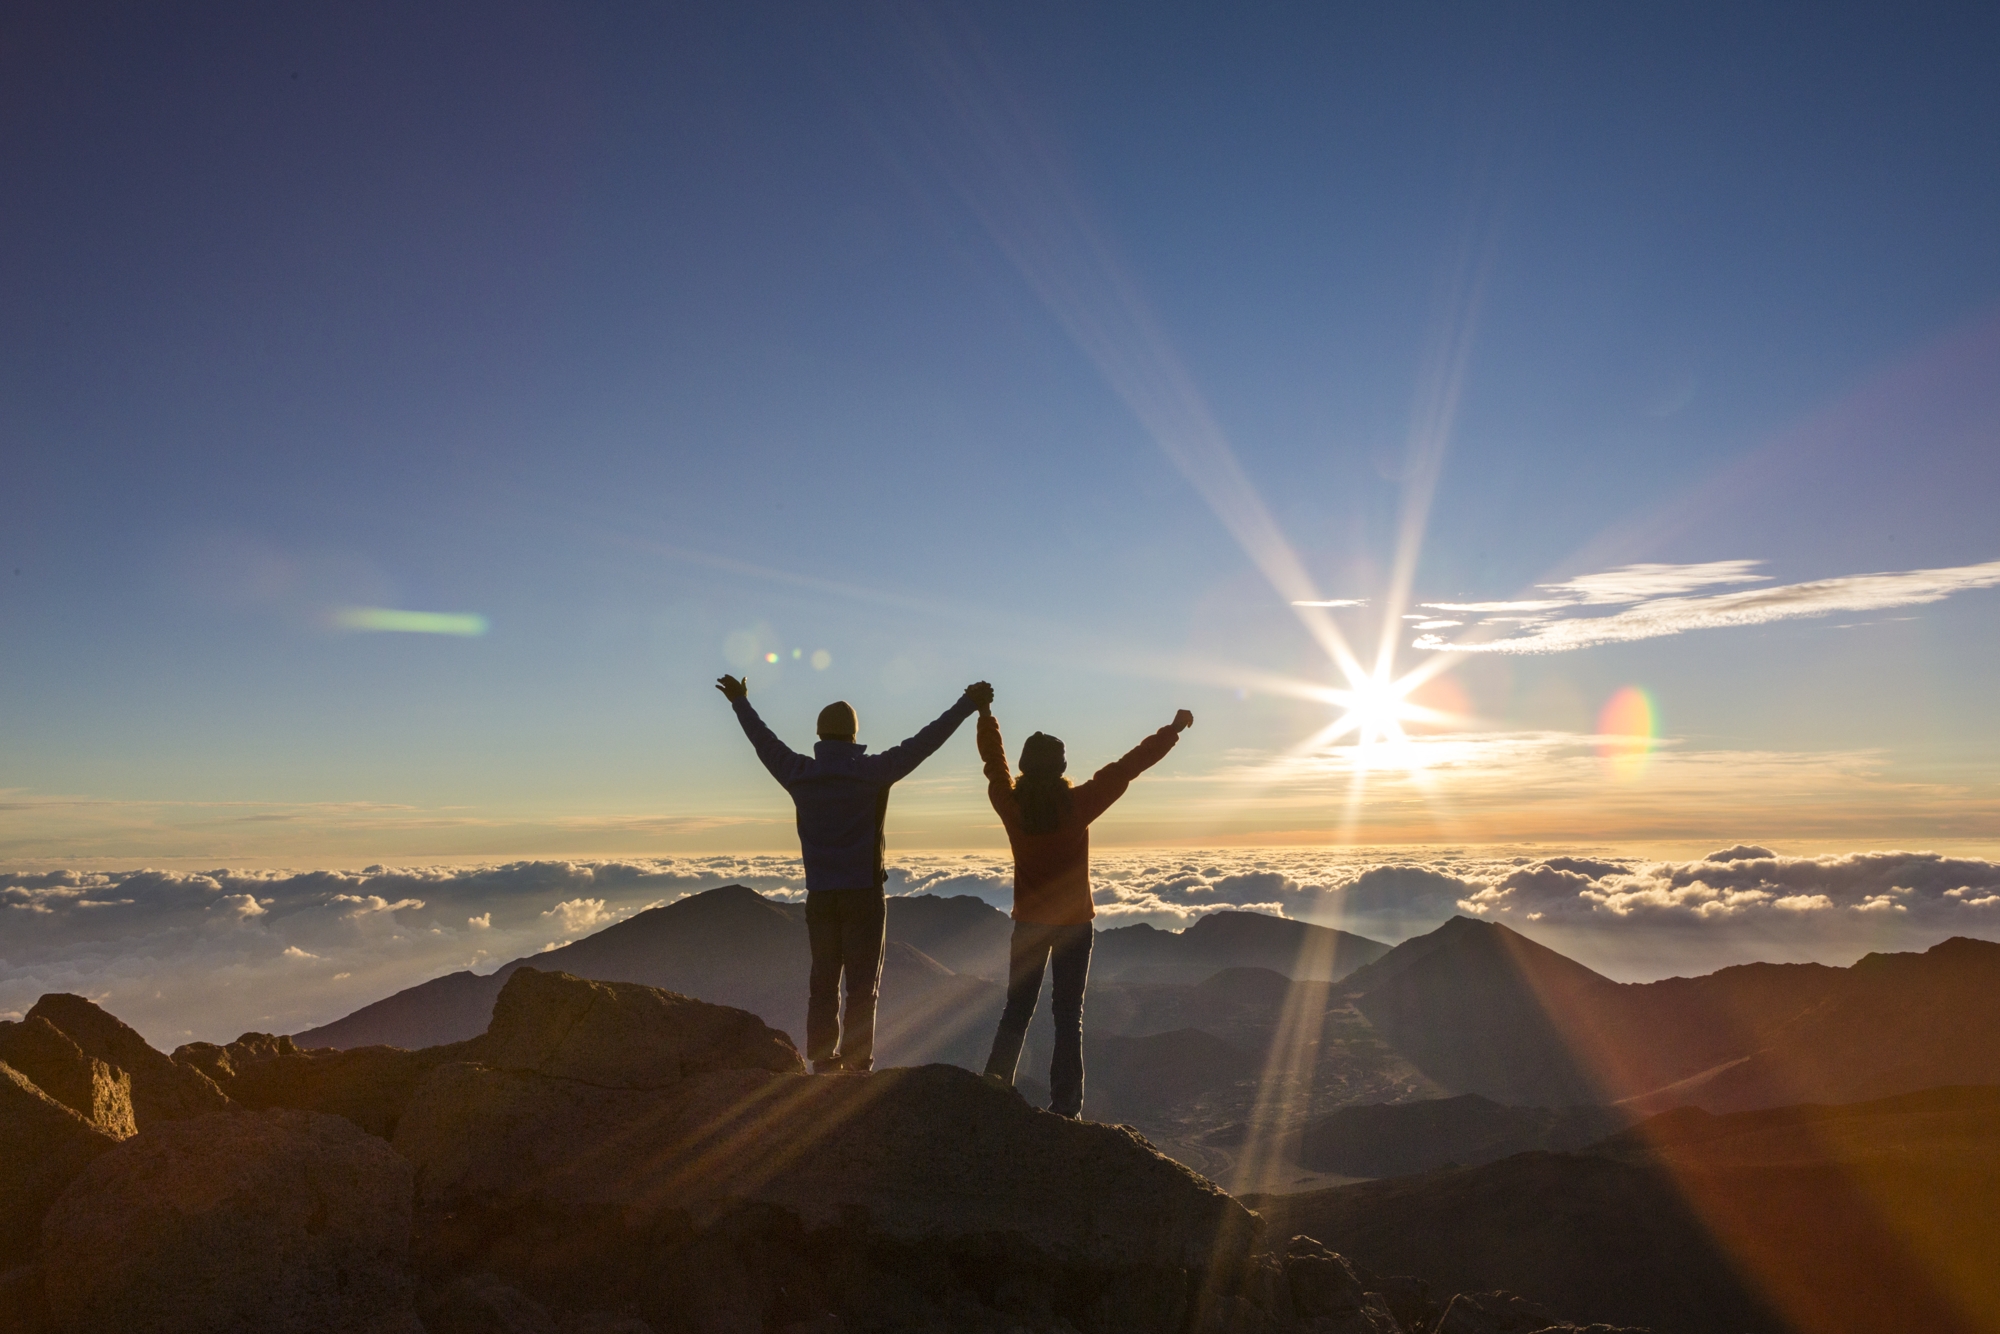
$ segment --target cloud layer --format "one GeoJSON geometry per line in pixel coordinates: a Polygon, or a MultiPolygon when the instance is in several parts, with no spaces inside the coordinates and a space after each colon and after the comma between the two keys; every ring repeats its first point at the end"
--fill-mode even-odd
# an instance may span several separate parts
{"type": "Polygon", "coordinates": [[[2000,586],[2000,561],[1951,568],[1845,576],[1790,585],[1686,596],[1701,587],[1762,581],[1765,577],[1750,573],[1757,561],[1726,561],[1695,565],[1636,565],[1541,587],[1561,597],[1511,602],[1422,604],[1436,611],[1493,613],[1470,637],[1453,643],[1434,633],[1420,635],[1412,644],[1419,649],[1485,653],[1555,653],[1610,643],[1671,636],[1693,630],[1751,625],[1838,612],[1867,612],[1934,603],[1962,591],[2000,586]],[[1605,616],[1560,615],[1576,607],[1625,605],[1627,609],[1605,616]],[[1511,626],[1504,638],[1479,639],[1480,627],[1511,626]]]}
{"type": "MultiPolygon", "coordinates": [[[[0,1017],[25,1010],[44,991],[72,991],[97,999],[165,1047],[195,1038],[228,1039],[245,1030],[298,1031],[446,971],[490,968],[591,933],[646,907],[731,882],[793,900],[803,895],[798,859],[777,855],[598,862],[539,861],[470,868],[369,868],[363,871],[42,873],[0,875],[0,1017]]],[[[1691,862],[1647,861],[1608,853],[1438,849],[1400,854],[1300,849],[1100,851],[1093,862],[1100,928],[1143,922],[1176,929],[1218,909],[1246,909],[1305,919],[1393,942],[1427,930],[1459,912],[1506,923],[1617,977],[1651,977],[1761,958],[1846,962],[1871,949],[1922,949],[1954,933],[2000,938],[2000,863],[1928,852],[1867,852],[1796,858],[1744,843],[1691,862]]],[[[947,853],[902,856],[891,870],[890,893],[974,894],[1004,909],[1011,904],[1011,867],[1003,854],[947,853]]]]}

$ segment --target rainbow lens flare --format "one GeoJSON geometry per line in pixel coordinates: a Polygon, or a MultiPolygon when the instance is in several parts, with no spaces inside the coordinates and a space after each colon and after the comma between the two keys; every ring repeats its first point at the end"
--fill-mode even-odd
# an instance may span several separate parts
{"type": "Polygon", "coordinates": [[[333,624],[340,629],[361,631],[436,634],[470,637],[484,636],[488,629],[488,621],[483,615],[472,613],[441,613],[365,607],[349,607],[336,610],[332,615],[333,624]]]}
{"type": "Polygon", "coordinates": [[[1615,775],[1622,778],[1635,777],[1645,772],[1657,743],[1657,711],[1654,701],[1643,688],[1627,685],[1614,692],[1600,711],[1596,727],[1597,752],[1608,764],[1615,775]]]}

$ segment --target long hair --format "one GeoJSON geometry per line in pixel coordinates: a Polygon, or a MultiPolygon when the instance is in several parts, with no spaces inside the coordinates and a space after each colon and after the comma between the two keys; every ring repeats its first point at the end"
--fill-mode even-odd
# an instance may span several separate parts
{"type": "Polygon", "coordinates": [[[1024,832],[1034,834],[1053,833],[1073,803],[1070,779],[1060,773],[1024,771],[1014,784],[1014,792],[1020,807],[1024,832]]]}
{"type": "Polygon", "coordinates": [[[1021,774],[1013,788],[1021,810],[1024,831],[1033,834],[1053,833],[1073,803],[1069,781],[1064,775],[1066,760],[1063,744],[1058,738],[1038,732],[1026,739],[1021,754],[1021,774]]]}

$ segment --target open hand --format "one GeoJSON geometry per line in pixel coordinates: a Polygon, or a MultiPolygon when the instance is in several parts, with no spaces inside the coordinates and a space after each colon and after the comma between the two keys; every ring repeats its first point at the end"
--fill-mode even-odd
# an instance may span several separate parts
{"type": "Polygon", "coordinates": [[[716,687],[730,702],[747,698],[747,680],[736,678],[725,674],[717,680],[716,687]]]}
{"type": "Polygon", "coordinates": [[[1172,725],[1176,731],[1184,731],[1193,725],[1194,718],[1192,712],[1186,709],[1179,709],[1176,714],[1172,725]]]}
{"type": "Polygon", "coordinates": [[[994,699],[994,689],[990,683],[983,681],[966,686],[964,693],[983,713],[989,709],[994,699]]]}

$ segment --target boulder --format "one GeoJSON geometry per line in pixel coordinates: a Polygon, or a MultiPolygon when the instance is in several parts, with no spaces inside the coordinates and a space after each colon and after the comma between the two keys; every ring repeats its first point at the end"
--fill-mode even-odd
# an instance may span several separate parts
{"type": "Polygon", "coordinates": [[[79,1114],[86,1122],[117,1140],[136,1134],[129,1073],[85,1053],[77,1043],[43,1017],[37,1016],[7,1026],[0,1033],[0,1058],[33,1081],[41,1091],[79,1114]]]}
{"type": "Polygon", "coordinates": [[[232,1104],[215,1083],[196,1069],[178,1063],[150,1046],[136,1031],[81,996],[59,993],[44,995],[27,1014],[27,1020],[43,1019],[62,1032],[86,1054],[130,1075],[133,1118],[138,1129],[227,1109],[232,1104]]]}
{"type": "Polygon", "coordinates": [[[418,1334],[408,1264],[412,1187],[410,1165],[382,1142],[342,1119],[310,1112],[237,1110],[153,1126],[96,1159],[50,1209],[42,1227],[44,1288],[58,1326],[77,1331],[147,1330],[157,1334],[285,1331],[289,1334],[418,1334]]]}
{"type": "Polygon", "coordinates": [[[249,1033],[229,1045],[187,1044],[175,1051],[174,1060],[210,1075],[233,1101],[245,1107],[307,1110],[345,1117],[364,1130],[384,1138],[392,1137],[405,1107],[424,1076],[440,1064],[465,1058],[478,1042],[413,1051],[390,1047],[299,1049],[289,1037],[249,1033]]]}
{"type": "Polygon", "coordinates": [[[394,1141],[420,1172],[419,1210],[508,1209],[531,1201],[587,1208],[609,1206],[636,1221],[673,1209],[701,1224],[751,1202],[777,1206],[811,1230],[866,1218],[870,1229],[907,1243],[978,1234],[1013,1237],[1055,1261],[1091,1266],[1160,1265],[1202,1268],[1228,1233],[1243,1250],[1254,1231],[1254,1217],[1214,1185],[1159,1153],[1131,1128],[1068,1120],[1031,1109],[1009,1090],[951,1065],[895,1069],[864,1077],[785,1076],[734,1069],[690,1078],[667,1090],[616,1089],[469,1064],[441,1066],[418,1091],[394,1141]]]}
{"type": "Polygon", "coordinates": [[[0,1270],[10,1270],[31,1260],[36,1252],[43,1218],[56,1199],[91,1162],[116,1146],[118,1141],[85,1121],[76,1111],[50,1097],[14,1067],[0,1061],[0,1270]]]}
{"type": "Polygon", "coordinates": [[[1212,1290],[1228,1302],[1255,1246],[1257,1219],[1215,1186],[1160,1154],[1132,1129],[1071,1121],[1029,1108],[1013,1091],[949,1065],[821,1077],[804,1076],[789,1042],[749,1016],[643,987],[602,984],[524,970],[507,984],[479,1062],[444,1064],[427,1076],[396,1129],[395,1146],[417,1169],[418,1263],[437,1276],[492,1274],[549,1310],[625,1307],[658,1326],[707,1332],[755,1328],[911,1328],[1146,1330],[1184,1326],[1212,1290]]]}
{"type": "Polygon", "coordinates": [[[497,998],[479,1059],[494,1066],[615,1088],[660,1089],[693,1074],[729,1069],[803,1072],[804,1065],[789,1037],[748,1011],[705,1003],[676,993],[637,984],[594,981],[523,967],[514,972],[497,998]]]}

